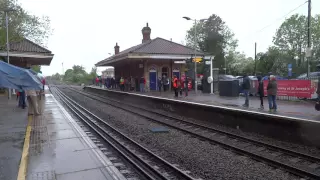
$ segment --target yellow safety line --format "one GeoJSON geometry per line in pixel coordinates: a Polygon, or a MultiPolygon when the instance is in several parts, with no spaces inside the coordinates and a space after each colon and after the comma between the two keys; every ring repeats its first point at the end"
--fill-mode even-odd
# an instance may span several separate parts
{"type": "Polygon", "coordinates": [[[28,116],[28,123],[27,127],[26,132],[24,143],[21,159],[20,163],[19,170],[17,178],[17,180],[25,180],[26,178],[27,168],[28,164],[29,148],[30,139],[31,129],[32,116],[28,116]]]}

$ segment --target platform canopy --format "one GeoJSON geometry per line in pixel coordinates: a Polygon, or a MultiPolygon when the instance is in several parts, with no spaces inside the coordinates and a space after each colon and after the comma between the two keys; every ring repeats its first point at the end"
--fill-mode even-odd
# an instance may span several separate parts
{"type": "Polygon", "coordinates": [[[183,60],[189,58],[196,53],[199,57],[204,55],[204,53],[200,51],[196,51],[193,49],[189,47],[188,47],[159,37],[144,43],[134,46],[119,53],[103,60],[97,63],[96,66],[114,66],[117,62],[128,59],[140,59],[138,60],[145,59],[162,59],[183,60]]]}
{"type": "MultiPolygon", "coordinates": [[[[47,65],[49,66],[54,56],[51,51],[29,40],[25,38],[21,40],[16,42],[11,42],[10,45],[9,58],[10,56],[10,64],[12,64],[21,67],[27,67],[33,65],[47,65]]],[[[7,55],[6,47],[0,47],[0,57],[6,59],[7,55]]]]}

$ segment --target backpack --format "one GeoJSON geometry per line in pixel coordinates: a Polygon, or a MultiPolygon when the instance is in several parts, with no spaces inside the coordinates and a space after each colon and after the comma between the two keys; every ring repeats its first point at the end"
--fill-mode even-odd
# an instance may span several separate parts
{"type": "Polygon", "coordinates": [[[315,105],[315,110],[320,111],[320,103],[318,99],[315,105]]]}

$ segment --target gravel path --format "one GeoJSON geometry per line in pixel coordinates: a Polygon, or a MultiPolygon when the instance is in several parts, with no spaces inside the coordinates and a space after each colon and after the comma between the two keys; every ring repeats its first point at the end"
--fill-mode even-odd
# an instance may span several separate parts
{"type": "Polygon", "coordinates": [[[298,178],[283,171],[255,161],[247,157],[238,155],[217,145],[206,143],[181,132],[170,128],[168,133],[152,133],[149,129],[152,127],[158,127],[162,125],[151,122],[140,117],[124,111],[99,102],[73,92],[67,89],[60,89],[65,93],[85,107],[100,117],[104,117],[107,115],[115,116],[115,119],[108,122],[123,132],[130,135],[134,139],[143,145],[172,163],[179,164],[181,169],[187,170],[191,171],[194,176],[209,180],[218,179],[231,179],[229,180],[242,179],[280,180],[288,179],[293,180],[298,178]]]}

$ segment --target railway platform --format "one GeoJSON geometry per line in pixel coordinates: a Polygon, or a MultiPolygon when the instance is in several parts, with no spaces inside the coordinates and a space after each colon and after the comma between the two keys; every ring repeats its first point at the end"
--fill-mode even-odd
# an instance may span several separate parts
{"type": "MultiPolygon", "coordinates": [[[[238,109],[243,109],[251,111],[268,113],[268,104],[267,97],[264,98],[264,106],[265,106],[264,110],[259,110],[260,105],[260,101],[258,97],[250,97],[250,105],[248,109],[241,106],[244,104],[245,99],[241,96],[237,97],[222,97],[218,95],[214,94],[206,94],[199,92],[196,94],[192,90],[187,97],[183,96],[178,98],[178,100],[187,101],[204,104],[221,106],[238,109]]],[[[299,100],[301,101],[293,101],[277,100],[278,109],[276,114],[289,117],[297,118],[301,118],[311,120],[316,120],[320,121],[320,113],[314,109],[314,102],[299,100]]],[[[170,99],[176,99],[173,92],[159,92],[155,91],[142,93],[133,91],[129,93],[143,94],[151,96],[162,97],[170,99]]],[[[89,87],[100,88],[96,86],[91,86],[89,87]]]]}
{"type": "Polygon", "coordinates": [[[30,134],[30,141],[25,143],[29,144],[29,149],[28,162],[26,174],[26,179],[31,180],[43,179],[58,180],[73,180],[87,179],[104,180],[125,179],[124,177],[113,164],[92,141],[72,117],[56,99],[52,94],[46,94],[45,98],[41,101],[42,103],[43,111],[41,116],[35,116],[30,124],[31,131],[30,134]]]}
{"type": "Polygon", "coordinates": [[[0,120],[0,180],[8,180],[17,179],[17,176],[19,169],[20,160],[23,148],[25,133],[26,135],[26,129],[28,122],[27,109],[22,109],[17,107],[18,103],[14,95],[10,101],[6,95],[0,95],[0,115],[1,113],[0,120]]]}

